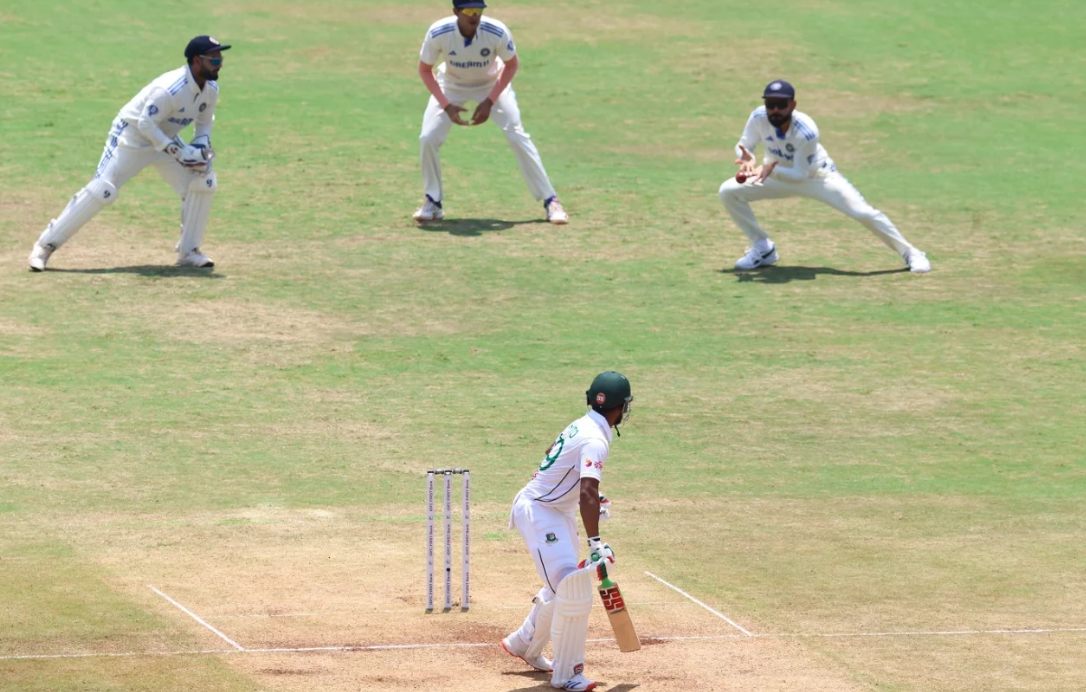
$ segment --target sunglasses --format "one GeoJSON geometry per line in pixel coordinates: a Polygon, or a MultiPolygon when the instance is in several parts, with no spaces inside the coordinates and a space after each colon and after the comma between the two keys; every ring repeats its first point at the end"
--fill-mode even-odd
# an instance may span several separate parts
{"type": "Polygon", "coordinates": [[[483,8],[465,8],[460,10],[461,14],[471,17],[477,17],[483,14],[483,8]]]}
{"type": "Polygon", "coordinates": [[[207,60],[209,64],[213,67],[220,67],[223,63],[223,57],[212,58],[207,56],[200,56],[204,59],[207,60]]]}
{"type": "Polygon", "coordinates": [[[786,110],[790,104],[790,100],[765,100],[765,106],[767,110],[786,110]]]}

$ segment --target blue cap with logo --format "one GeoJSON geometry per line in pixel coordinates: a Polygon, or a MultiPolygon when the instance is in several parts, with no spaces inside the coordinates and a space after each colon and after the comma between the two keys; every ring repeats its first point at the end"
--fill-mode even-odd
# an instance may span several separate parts
{"type": "Polygon", "coordinates": [[[786,81],[782,80],[775,80],[766,86],[763,95],[763,99],[786,99],[790,100],[794,99],[795,95],[794,87],[786,81]]]}
{"type": "Polygon", "coordinates": [[[453,5],[455,9],[484,8],[488,6],[481,0],[453,0],[453,5]]]}
{"type": "Polygon", "coordinates": [[[216,39],[207,35],[202,35],[194,38],[188,43],[184,55],[190,61],[193,57],[230,49],[231,45],[223,45],[216,39]]]}

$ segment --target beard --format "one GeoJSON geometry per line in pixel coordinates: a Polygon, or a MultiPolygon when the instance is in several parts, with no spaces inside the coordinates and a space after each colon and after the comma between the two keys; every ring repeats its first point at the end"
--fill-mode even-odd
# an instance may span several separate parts
{"type": "Polygon", "coordinates": [[[770,123],[776,127],[779,127],[786,123],[790,118],[790,113],[785,114],[779,111],[775,111],[767,115],[767,118],[770,123]]]}

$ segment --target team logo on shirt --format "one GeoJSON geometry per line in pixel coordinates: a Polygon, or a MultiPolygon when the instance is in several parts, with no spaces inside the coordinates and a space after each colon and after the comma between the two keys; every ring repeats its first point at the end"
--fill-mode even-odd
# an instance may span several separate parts
{"type": "Polygon", "coordinates": [[[207,104],[205,103],[201,103],[199,107],[199,111],[202,112],[204,112],[206,110],[207,106],[207,104]]]}
{"type": "Polygon", "coordinates": [[[557,536],[553,533],[546,533],[545,539],[548,544],[552,543],[556,543],[558,540],[557,536]]]}
{"type": "Polygon", "coordinates": [[[485,58],[486,57],[487,57],[491,54],[491,50],[488,48],[484,48],[480,51],[480,55],[485,58]]]}
{"type": "Polygon", "coordinates": [[[795,147],[790,143],[787,143],[785,147],[788,152],[792,153],[795,151],[795,147]]]}
{"type": "Polygon", "coordinates": [[[159,109],[153,104],[152,104],[148,107],[147,111],[150,116],[152,116],[156,115],[159,111],[159,109]]]}

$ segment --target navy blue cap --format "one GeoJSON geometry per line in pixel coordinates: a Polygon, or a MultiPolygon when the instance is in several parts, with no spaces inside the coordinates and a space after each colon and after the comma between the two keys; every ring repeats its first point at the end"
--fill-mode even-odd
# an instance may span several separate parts
{"type": "Polygon", "coordinates": [[[793,100],[795,96],[795,91],[793,86],[788,82],[781,80],[775,80],[766,86],[763,95],[763,99],[771,99],[769,98],[793,100]]]}
{"type": "Polygon", "coordinates": [[[481,0],[453,0],[453,5],[455,9],[481,8],[485,8],[488,6],[481,0]]]}
{"type": "Polygon", "coordinates": [[[212,37],[205,35],[194,37],[188,44],[184,54],[186,58],[191,61],[194,56],[205,55],[217,51],[223,51],[231,48],[231,45],[222,45],[219,41],[212,37]]]}

